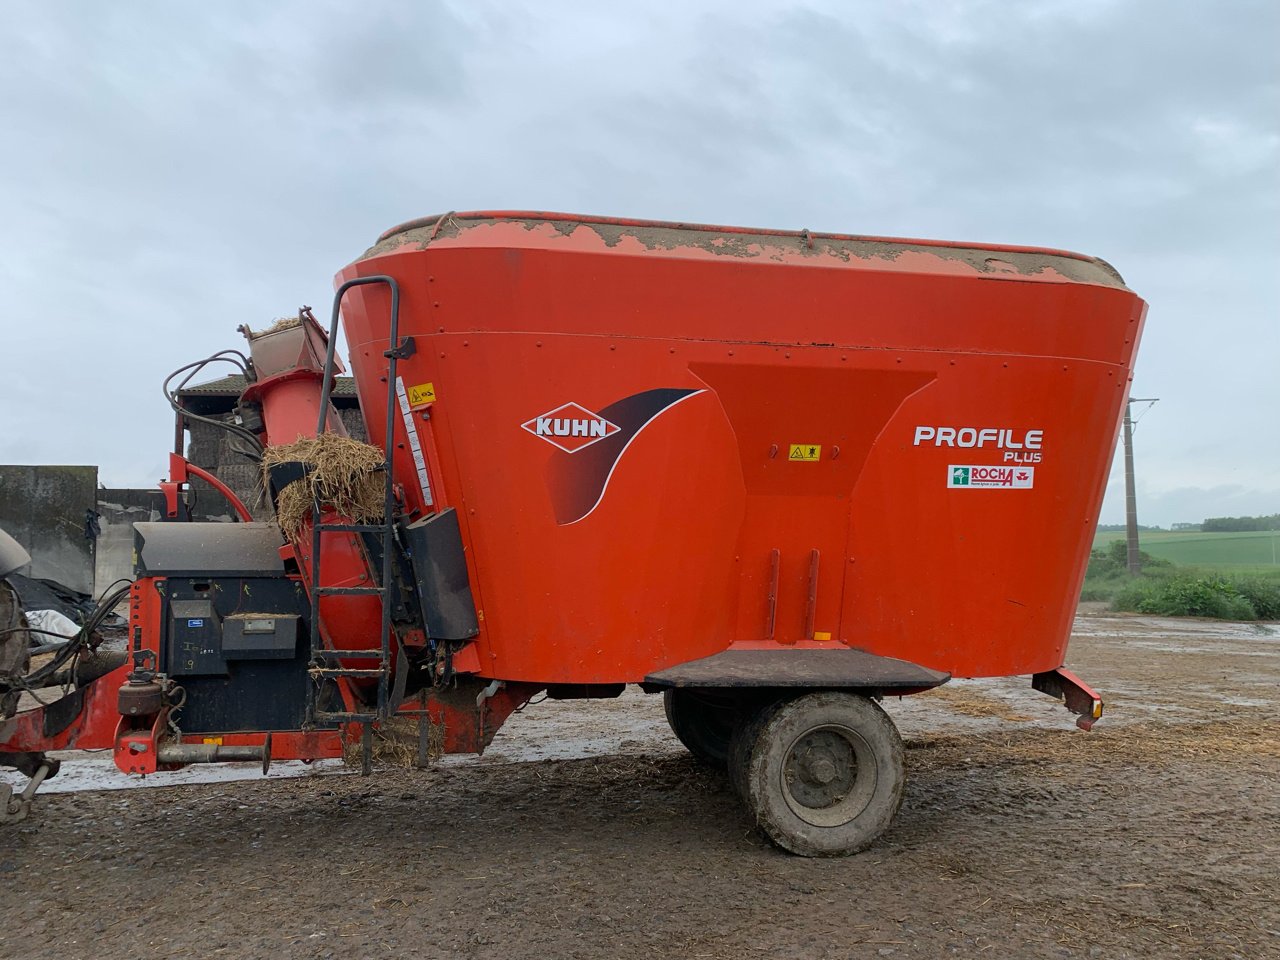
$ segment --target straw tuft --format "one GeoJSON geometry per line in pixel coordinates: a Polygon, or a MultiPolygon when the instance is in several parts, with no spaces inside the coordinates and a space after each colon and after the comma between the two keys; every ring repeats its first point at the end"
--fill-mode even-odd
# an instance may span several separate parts
{"type": "Polygon", "coordinates": [[[290,329],[300,326],[302,322],[298,316],[284,317],[276,319],[270,326],[260,331],[249,330],[248,335],[251,340],[271,334],[290,329]]]}
{"type": "Polygon", "coordinates": [[[307,477],[289,484],[280,493],[277,500],[277,521],[287,536],[295,537],[311,514],[313,499],[318,499],[321,505],[357,523],[370,523],[382,520],[384,509],[385,479],[383,474],[384,456],[378,448],[337,434],[327,433],[316,437],[300,438],[292,444],[268,447],[262,458],[264,476],[271,466],[289,462],[302,462],[310,466],[307,477]]]}
{"type": "MultiPolygon", "coordinates": [[[[394,717],[375,726],[373,733],[372,755],[374,762],[380,766],[407,769],[418,767],[418,718],[402,716],[394,717]]],[[[428,761],[433,762],[439,759],[443,753],[445,725],[431,721],[428,726],[427,737],[428,761]]],[[[358,737],[344,745],[344,762],[349,766],[356,767],[362,765],[362,747],[358,737]]]]}

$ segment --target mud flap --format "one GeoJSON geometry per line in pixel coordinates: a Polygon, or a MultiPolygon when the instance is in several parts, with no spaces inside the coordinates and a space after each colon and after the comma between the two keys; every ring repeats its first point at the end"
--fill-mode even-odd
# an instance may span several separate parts
{"type": "Polygon", "coordinates": [[[1077,715],[1076,725],[1085,731],[1089,731],[1095,722],[1102,717],[1104,705],[1100,695],[1069,670],[1061,667],[1054,670],[1035,674],[1032,679],[1032,685],[1034,689],[1063,701],[1066,708],[1077,715]]]}
{"type": "Polygon", "coordinates": [[[648,691],[682,687],[699,688],[784,688],[855,689],[877,691],[881,694],[901,695],[930,689],[949,681],[950,674],[933,670],[908,661],[872,654],[856,648],[833,648],[729,649],[713,655],[673,666],[646,676],[641,686],[648,691]]]}

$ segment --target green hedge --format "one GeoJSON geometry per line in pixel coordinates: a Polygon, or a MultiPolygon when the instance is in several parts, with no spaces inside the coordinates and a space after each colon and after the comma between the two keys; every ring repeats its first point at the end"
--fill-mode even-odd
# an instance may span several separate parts
{"type": "Polygon", "coordinates": [[[1251,577],[1236,577],[1210,573],[1181,572],[1171,577],[1134,578],[1115,593],[1111,605],[1114,610],[1171,616],[1194,616],[1230,620],[1267,620],[1280,619],[1280,584],[1251,577]]]}
{"type": "Polygon", "coordinates": [[[1128,573],[1126,547],[1124,541],[1115,541],[1102,550],[1092,550],[1080,600],[1109,602],[1113,610],[1170,616],[1195,616],[1231,620],[1280,620],[1280,579],[1179,568],[1170,563],[1141,552],[1143,571],[1136,577],[1128,573]]]}

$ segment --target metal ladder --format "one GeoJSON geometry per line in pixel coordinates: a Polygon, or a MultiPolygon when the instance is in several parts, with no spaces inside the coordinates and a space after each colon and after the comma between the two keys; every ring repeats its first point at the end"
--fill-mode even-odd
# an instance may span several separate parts
{"type": "Polygon", "coordinates": [[[358,723],[362,725],[362,774],[371,774],[373,723],[387,720],[391,714],[392,635],[391,615],[395,554],[394,507],[394,413],[397,403],[397,362],[415,353],[413,337],[400,341],[398,333],[399,289],[395,279],[384,274],[352,279],[340,285],[334,297],[324,370],[317,435],[326,432],[332,384],[337,327],[343,295],[354,286],[385,284],[391,289],[390,348],[383,354],[389,360],[384,455],[384,507],[382,523],[323,523],[321,505],[317,499],[312,503],[310,653],[306,705],[307,725],[334,723],[358,723]],[[379,586],[321,587],[320,543],[324,532],[359,534],[380,534],[382,568],[379,586]],[[376,649],[337,649],[326,647],[320,620],[320,600],[327,596],[375,596],[382,598],[379,644],[376,649]],[[328,678],[377,679],[377,693],[373,711],[336,711],[319,709],[317,694],[320,683],[328,678]],[[333,662],[343,660],[375,661],[368,667],[347,667],[333,662]]]}

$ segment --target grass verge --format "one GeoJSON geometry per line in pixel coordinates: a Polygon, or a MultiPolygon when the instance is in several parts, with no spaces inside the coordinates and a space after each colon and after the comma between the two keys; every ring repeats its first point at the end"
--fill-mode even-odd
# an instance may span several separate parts
{"type": "Polygon", "coordinates": [[[1113,610],[1168,616],[1191,616],[1243,621],[1280,619],[1280,572],[1250,574],[1177,567],[1170,562],[1142,552],[1143,572],[1136,576],[1129,574],[1126,564],[1126,549],[1123,541],[1115,541],[1103,549],[1092,551],[1081,596],[1081,600],[1109,602],[1113,610]]]}

